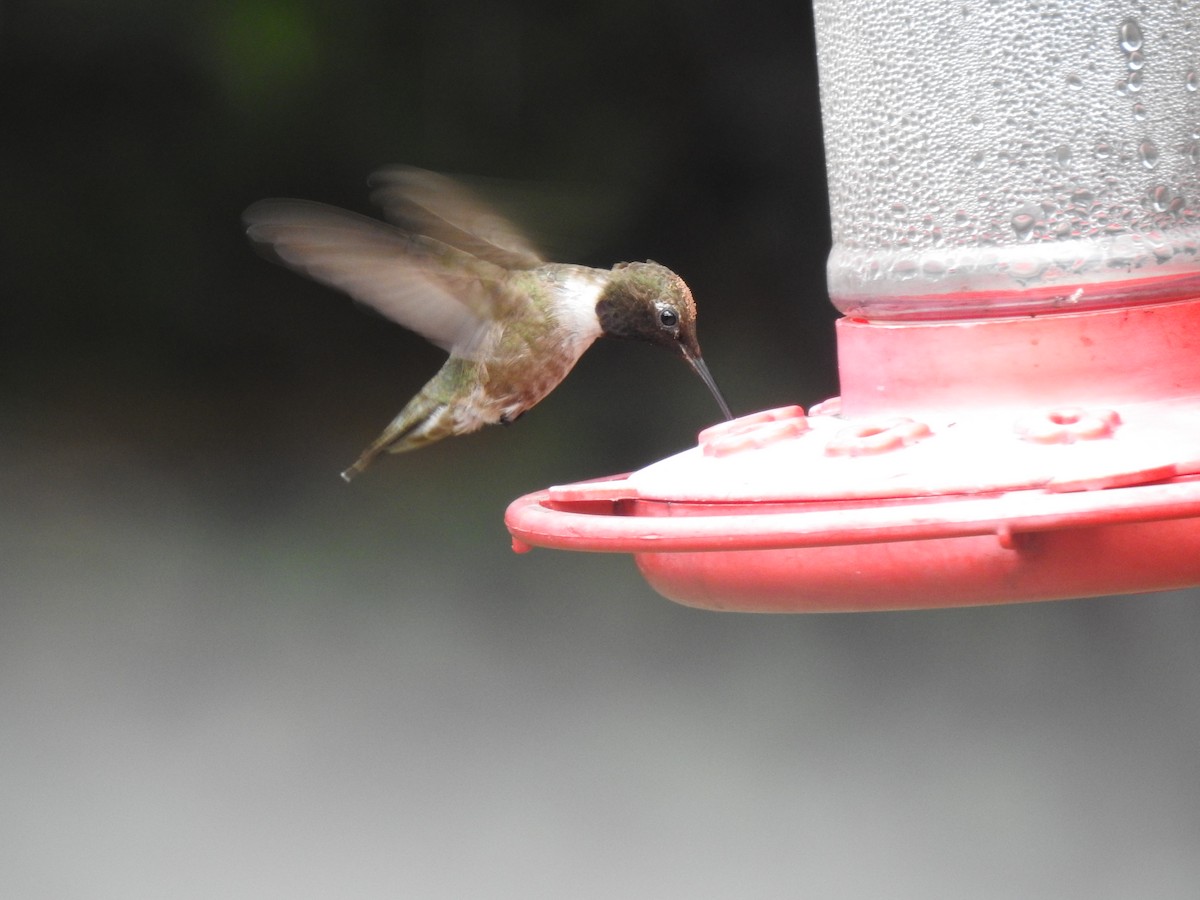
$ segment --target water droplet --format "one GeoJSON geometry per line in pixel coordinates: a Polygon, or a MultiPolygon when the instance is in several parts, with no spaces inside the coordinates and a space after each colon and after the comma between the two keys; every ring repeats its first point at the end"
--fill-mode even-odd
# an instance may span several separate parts
{"type": "Polygon", "coordinates": [[[977,127],[982,124],[982,117],[977,114],[973,114],[969,120],[970,124],[977,127]]]}
{"type": "Polygon", "coordinates": [[[1200,164],[1200,143],[1193,141],[1185,145],[1183,149],[1183,153],[1185,157],[1191,164],[1195,165],[1200,164]]]}
{"type": "Polygon", "coordinates": [[[1195,69],[1189,69],[1185,76],[1185,86],[1188,91],[1195,92],[1200,86],[1200,80],[1195,69]]]}
{"type": "Polygon", "coordinates": [[[896,202],[891,205],[890,209],[894,218],[901,219],[907,214],[907,207],[904,203],[896,202]]]}
{"type": "Polygon", "coordinates": [[[1083,85],[1082,79],[1076,74],[1072,73],[1067,76],[1066,81],[1068,88],[1075,90],[1080,90],[1083,85]]]}
{"type": "Polygon", "coordinates": [[[981,150],[975,152],[971,157],[971,163],[977,167],[982,165],[985,159],[985,152],[981,150]]]}
{"type": "Polygon", "coordinates": [[[1090,191],[1085,189],[1081,189],[1074,192],[1071,196],[1071,202],[1079,206],[1086,206],[1092,203],[1094,199],[1094,194],[1090,191]]]}
{"type": "Polygon", "coordinates": [[[1151,141],[1145,141],[1138,145],[1138,156],[1143,166],[1147,169],[1154,169],[1158,162],[1159,156],[1156,146],[1151,141]]]}
{"type": "Polygon", "coordinates": [[[1141,91],[1143,81],[1143,77],[1141,71],[1133,71],[1128,76],[1125,83],[1125,91],[1128,93],[1136,93],[1141,91]]]}
{"type": "Polygon", "coordinates": [[[1163,212],[1167,211],[1173,198],[1171,190],[1164,185],[1158,185],[1153,189],[1151,197],[1153,209],[1157,212],[1163,212]]]}
{"type": "Polygon", "coordinates": [[[1127,61],[1128,68],[1135,71],[1143,68],[1145,61],[1143,53],[1138,49],[1129,53],[1127,61]]]}
{"type": "Polygon", "coordinates": [[[1069,167],[1072,157],[1072,152],[1070,147],[1066,145],[1060,145],[1051,154],[1053,160],[1059,168],[1064,169],[1069,167]]]}
{"type": "Polygon", "coordinates": [[[1129,18],[1124,21],[1119,28],[1120,47],[1128,54],[1138,50],[1142,47],[1143,39],[1141,28],[1135,19],[1129,18]]]}
{"type": "Polygon", "coordinates": [[[1099,142],[1096,146],[1094,151],[1096,156],[1103,159],[1111,156],[1113,152],[1113,148],[1112,145],[1106,142],[1099,142]]]}
{"type": "Polygon", "coordinates": [[[1139,102],[1133,104],[1132,111],[1133,117],[1138,121],[1143,121],[1146,117],[1146,111],[1144,105],[1139,102]]]}
{"type": "Polygon", "coordinates": [[[1013,230],[1018,239],[1023,241],[1028,240],[1031,236],[1035,225],[1037,221],[1034,215],[1024,210],[1013,215],[1010,223],[1013,230]]]}

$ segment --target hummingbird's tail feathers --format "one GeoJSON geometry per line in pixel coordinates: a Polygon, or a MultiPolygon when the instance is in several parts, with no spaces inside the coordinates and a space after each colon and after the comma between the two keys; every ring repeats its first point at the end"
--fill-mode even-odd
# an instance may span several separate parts
{"type": "Polygon", "coordinates": [[[360,474],[383,452],[398,453],[412,450],[431,441],[421,440],[408,441],[402,436],[394,436],[389,428],[361,453],[354,463],[341,472],[340,476],[347,484],[360,474]]]}
{"type": "Polygon", "coordinates": [[[364,450],[353,464],[341,472],[342,479],[348,483],[355,477],[363,472],[378,455],[384,451],[397,452],[413,449],[421,444],[406,445],[405,437],[418,426],[420,422],[405,422],[408,406],[405,411],[385,429],[382,434],[364,450]]]}
{"type": "Polygon", "coordinates": [[[384,452],[394,454],[411,451],[451,436],[477,430],[485,422],[466,417],[451,397],[443,396],[445,369],[415,396],[372,443],[364,450],[353,464],[340,474],[347,483],[363,471],[379,455],[384,452]]]}
{"type": "Polygon", "coordinates": [[[406,232],[386,223],[320,203],[299,200],[277,199],[255,202],[243,214],[247,235],[268,258],[342,291],[449,352],[472,346],[496,317],[506,314],[521,299],[507,286],[508,270],[433,238],[406,232]]]}
{"type": "Polygon", "coordinates": [[[364,470],[369,463],[369,459],[365,461],[361,458],[339,474],[342,480],[348,484],[359,474],[364,470]]]}
{"type": "Polygon", "coordinates": [[[389,221],[405,230],[427,235],[482,259],[507,269],[528,270],[545,264],[540,254],[516,226],[483,202],[468,189],[450,178],[414,167],[392,166],[373,173],[367,182],[374,188],[370,199],[380,207],[389,221]]]}

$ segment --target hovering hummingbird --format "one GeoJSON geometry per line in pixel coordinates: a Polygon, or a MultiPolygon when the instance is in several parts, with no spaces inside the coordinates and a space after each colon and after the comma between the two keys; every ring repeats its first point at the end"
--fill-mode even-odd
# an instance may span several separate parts
{"type": "Polygon", "coordinates": [[[733,417],[702,357],[696,334],[696,308],[689,288],[675,272],[653,262],[617,264],[610,270],[577,265],[546,263],[514,226],[482,203],[457,182],[431,172],[409,167],[390,167],[371,175],[372,197],[391,224],[316,202],[273,198],[253,204],[242,214],[249,239],[269,258],[346,293],[449,352],[447,362],[341,476],[348,482],[382,452],[399,453],[492,424],[510,424],[550,393],[564,378],[595,339],[604,336],[637,340],[668,347],[683,357],[707,385],[727,419],[733,417]]]}

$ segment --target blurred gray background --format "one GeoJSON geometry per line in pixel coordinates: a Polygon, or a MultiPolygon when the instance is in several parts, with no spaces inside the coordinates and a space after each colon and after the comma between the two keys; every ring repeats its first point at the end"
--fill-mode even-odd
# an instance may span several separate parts
{"type": "Polygon", "coordinates": [[[366,211],[366,173],[395,161],[490,178],[557,258],[600,265],[652,257],[684,274],[698,298],[705,356],[736,412],[818,400],[837,392],[831,311],[822,286],[828,231],[810,9],[802,4],[320,0],[44,0],[6,5],[0,18],[0,188],[4,289],[0,322],[0,896],[36,900],[171,898],[1195,897],[1200,889],[1200,605],[1195,592],[987,609],[808,617],[729,616],[677,607],[647,589],[627,557],[545,552],[513,556],[501,517],[510,499],[550,484],[627,471],[688,446],[716,413],[704,387],[676,359],[636,346],[596,346],[559,390],[519,424],[378,463],[349,488],[336,475],[440,364],[439,351],[338,296],[256,258],[241,237],[239,211],[261,196],[300,196],[366,211]]]}

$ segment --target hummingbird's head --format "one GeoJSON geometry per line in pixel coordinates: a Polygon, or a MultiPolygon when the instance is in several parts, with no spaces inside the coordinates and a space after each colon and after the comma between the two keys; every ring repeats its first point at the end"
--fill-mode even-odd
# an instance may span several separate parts
{"type": "Polygon", "coordinates": [[[621,263],[614,266],[608,283],[597,301],[596,312],[605,336],[649,342],[674,349],[678,352],[700,357],[700,350],[695,329],[696,309],[690,290],[680,277],[665,267],[653,262],[639,263],[621,263]]]}
{"type": "Polygon", "coordinates": [[[642,341],[666,347],[680,353],[710,389],[728,420],[732,415],[703,360],[696,332],[696,307],[690,291],[683,279],[669,269],[651,261],[643,263],[620,263],[613,267],[611,275],[596,304],[596,313],[604,336],[642,341]]]}

